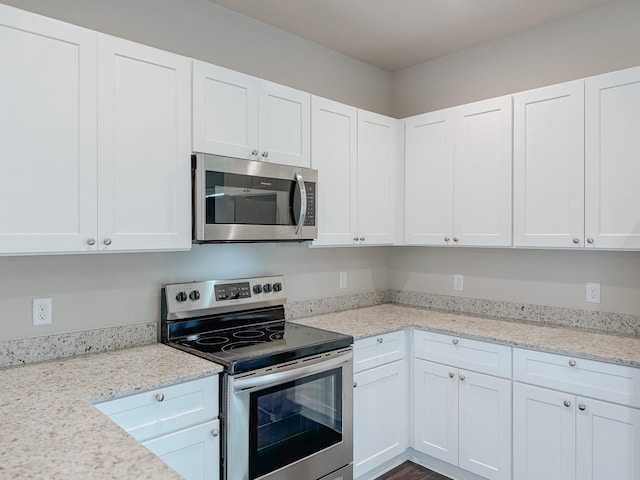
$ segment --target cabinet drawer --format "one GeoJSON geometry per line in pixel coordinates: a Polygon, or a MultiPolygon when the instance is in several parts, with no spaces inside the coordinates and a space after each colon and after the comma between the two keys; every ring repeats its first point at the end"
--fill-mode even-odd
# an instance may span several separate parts
{"type": "Polygon", "coordinates": [[[426,360],[488,374],[507,378],[511,378],[511,347],[444,334],[414,330],[414,356],[426,360]]]}
{"type": "Polygon", "coordinates": [[[405,330],[388,333],[356,340],[354,344],[354,373],[372,368],[405,358],[406,345],[405,334],[405,330]]]}
{"type": "Polygon", "coordinates": [[[195,380],[96,404],[95,406],[117,424],[140,442],[216,418],[219,412],[218,397],[218,376],[211,376],[195,380]]]}
{"type": "Polygon", "coordinates": [[[640,407],[640,369],[628,366],[613,364],[569,356],[516,348],[514,352],[514,380],[560,390],[571,393],[636,407],[640,407]]]}

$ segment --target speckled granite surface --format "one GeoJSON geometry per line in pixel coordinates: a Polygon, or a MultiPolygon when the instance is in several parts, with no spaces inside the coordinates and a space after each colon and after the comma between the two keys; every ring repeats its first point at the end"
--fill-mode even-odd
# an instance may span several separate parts
{"type": "Polygon", "coordinates": [[[89,353],[102,352],[149,344],[157,342],[158,328],[156,321],[148,323],[129,325],[53,335],[0,342],[0,367],[5,367],[62,358],[72,357],[89,353]]]}
{"type": "Polygon", "coordinates": [[[134,393],[218,373],[223,368],[213,363],[160,344],[150,345],[98,354],[86,355],[62,361],[53,361],[10,368],[0,369],[0,478],[69,479],[177,479],[181,477],[94,407],[92,402],[134,393]]]}
{"type": "Polygon", "coordinates": [[[494,318],[447,312],[390,304],[375,306],[339,312],[295,320],[295,322],[352,335],[356,339],[413,326],[443,333],[450,333],[477,339],[571,355],[640,367],[640,337],[631,335],[609,334],[581,328],[537,324],[530,322],[502,320],[494,318]]]}

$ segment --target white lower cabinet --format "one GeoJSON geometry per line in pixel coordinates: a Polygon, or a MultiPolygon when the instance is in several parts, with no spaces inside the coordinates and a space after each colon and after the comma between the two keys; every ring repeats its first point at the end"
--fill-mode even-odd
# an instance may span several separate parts
{"type": "Polygon", "coordinates": [[[513,424],[514,446],[514,480],[638,480],[640,476],[640,409],[634,408],[640,400],[640,370],[631,367],[514,348],[513,424]],[[595,400],[585,394],[600,397],[595,400]]]}
{"type": "Polygon", "coordinates": [[[354,477],[359,478],[390,460],[403,454],[407,447],[407,426],[409,407],[408,398],[407,365],[404,357],[405,347],[405,332],[401,331],[369,338],[362,339],[355,342],[354,354],[356,361],[354,381],[354,477]]]}
{"type": "Polygon", "coordinates": [[[218,376],[210,376],[96,404],[97,408],[146,447],[187,480],[220,479],[220,436],[218,394],[218,376]]]}
{"type": "Polygon", "coordinates": [[[421,452],[486,478],[494,480],[509,480],[511,471],[511,381],[420,359],[414,359],[414,375],[413,448],[421,452]]]}

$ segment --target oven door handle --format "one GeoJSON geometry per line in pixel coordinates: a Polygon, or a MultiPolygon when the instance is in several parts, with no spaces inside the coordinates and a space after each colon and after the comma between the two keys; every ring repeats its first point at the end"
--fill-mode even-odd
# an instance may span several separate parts
{"type": "Polygon", "coordinates": [[[271,368],[267,371],[235,380],[233,388],[234,393],[245,393],[266,388],[317,373],[329,370],[352,361],[353,355],[351,350],[347,352],[338,354],[332,358],[328,358],[324,355],[302,361],[298,361],[278,368],[275,372],[271,368]],[[303,361],[304,365],[300,365],[303,361]]]}
{"type": "Polygon", "coordinates": [[[298,187],[300,191],[301,205],[299,218],[295,232],[296,235],[300,234],[301,231],[306,219],[307,209],[307,202],[306,187],[301,173],[296,172],[295,177],[298,187]]]}

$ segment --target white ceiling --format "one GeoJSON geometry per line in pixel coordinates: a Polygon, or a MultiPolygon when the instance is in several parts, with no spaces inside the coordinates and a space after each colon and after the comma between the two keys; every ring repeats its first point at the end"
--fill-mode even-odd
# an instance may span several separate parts
{"type": "Polygon", "coordinates": [[[218,4],[388,71],[392,71],[430,60],[522,30],[609,3],[615,0],[208,0],[218,4]]]}

